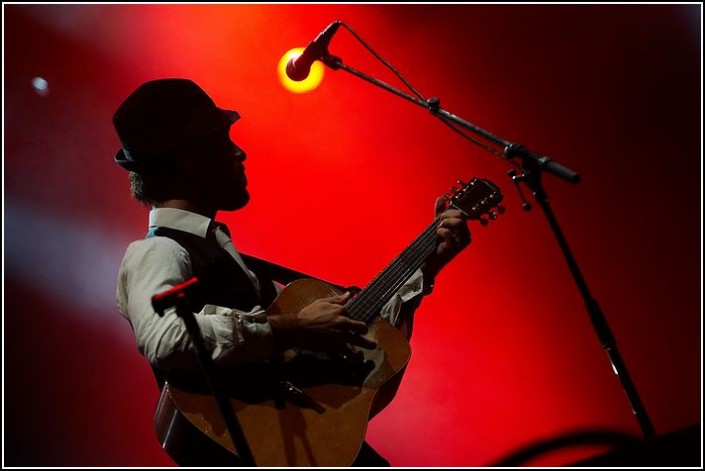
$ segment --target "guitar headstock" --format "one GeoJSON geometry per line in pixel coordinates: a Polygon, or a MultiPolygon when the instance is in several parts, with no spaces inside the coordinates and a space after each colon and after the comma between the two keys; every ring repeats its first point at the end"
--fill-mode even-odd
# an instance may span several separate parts
{"type": "Polygon", "coordinates": [[[460,188],[455,187],[451,189],[452,195],[445,194],[450,206],[461,211],[471,220],[479,220],[483,226],[488,225],[488,219],[482,217],[486,215],[488,218],[493,220],[497,218],[497,213],[502,214],[505,208],[499,204],[503,198],[501,191],[495,184],[486,179],[475,178],[468,183],[458,181],[460,188]]]}

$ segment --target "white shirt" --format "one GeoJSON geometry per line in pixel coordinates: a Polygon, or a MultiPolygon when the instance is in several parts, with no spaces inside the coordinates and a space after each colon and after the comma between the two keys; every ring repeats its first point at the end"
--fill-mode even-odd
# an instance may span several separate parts
{"type": "MultiPolygon", "coordinates": [[[[175,368],[198,368],[194,347],[187,331],[173,308],[167,309],[162,317],[155,312],[151,303],[152,296],[166,290],[192,277],[190,257],[186,250],[171,238],[156,236],[133,242],[128,246],[119,271],[116,298],[117,306],[122,316],[130,321],[136,337],[138,349],[152,365],[164,370],[175,368]]],[[[264,309],[258,305],[248,312],[212,305],[206,305],[195,316],[207,348],[212,352],[212,359],[221,367],[244,361],[258,361],[274,358],[272,331],[264,309]]],[[[212,219],[191,212],[169,208],[156,208],[151,211],[149,217],[150,229],[160,226],[188,232],[205,238],[212,219]]],[[[395,325],[399,323],[402,305],[406,303],[412,312],[419,304],[406,302],[422,294],[423,282],[422,271],[418,270],[384,307],[381,314],[395,325]]],[[[259,289],[257,278],[248,270],[229,237],[221,231],[217,238],[221,244],[252,277],[255,288],[259,289]]]]}

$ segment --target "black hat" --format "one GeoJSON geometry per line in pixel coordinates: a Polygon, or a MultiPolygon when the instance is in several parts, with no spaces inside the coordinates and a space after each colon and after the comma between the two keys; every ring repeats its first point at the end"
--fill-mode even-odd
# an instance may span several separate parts
{"type": "Polygon", "coordinates": [[[240,118],[237,112],[218,108],[210,97],[194,82],[188,79],[170,78],[146,82],[125,99],[113,116],[113,124],[123,147],[115,154],[115,161],[125,169],[138,172],[163,154],[206,134],[227,128],[240,118]]]}

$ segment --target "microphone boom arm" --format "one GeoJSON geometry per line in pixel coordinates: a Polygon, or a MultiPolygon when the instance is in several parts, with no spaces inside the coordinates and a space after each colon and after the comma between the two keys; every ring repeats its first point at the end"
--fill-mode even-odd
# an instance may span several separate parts
{"type": "Polygon", "coordinates": [[[493,152],[509,161],[516,157],[532,161],[532,166],[552,173],[571,183],[579,183],[580,175],[575,171],[558,163],[547,157],[534,152],[519,143],[514,143],[499,137],[447,111],[440,107],[440,101],[436,98],[432,98],[426,101],[421,100],[394,87],[380,80],[344,64],[340,58],[329,54],[325,54],[321,57],[320,61],[333,70],[343,70],[365,80],[430,111],[440,119],[451,121],[468,130],[502,149],[501,153],[493,152]]]}

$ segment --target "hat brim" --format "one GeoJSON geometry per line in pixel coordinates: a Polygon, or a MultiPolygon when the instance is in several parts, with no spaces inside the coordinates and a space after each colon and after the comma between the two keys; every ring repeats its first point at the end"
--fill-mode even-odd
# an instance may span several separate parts
{"type": "MultiPolygon", "coordinates": [[[[154,157],[137,161],[130,159],[123,148],[120,148],[117,152],[114,158],[115,162],[124,169],[137,172],[153,163],[154,160],[158,160],[159,155],[154,157]]],[[[214,132],[233,125],[240,117],[239,112],[219,108],[219,110],[222,114],[223,118],[222,121],[215,123],[201,135],[205,135],[210,132],[214,132]]]]}

